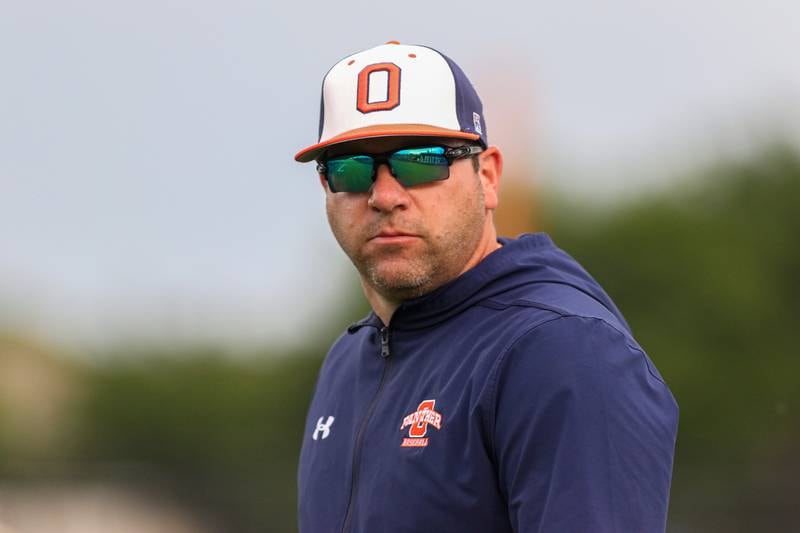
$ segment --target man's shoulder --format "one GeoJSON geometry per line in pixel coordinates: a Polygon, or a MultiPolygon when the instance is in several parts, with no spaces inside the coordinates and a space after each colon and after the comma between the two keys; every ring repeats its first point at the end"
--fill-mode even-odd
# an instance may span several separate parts
{"type": "Polygon", "coordinates": [[[512,374],[535,375],[547,382],[555,384],[572,380],[577,368],[599,370],[592,376],[605,383],[614,383],[614,380],[604,381],[605,377],[624,374],[624,369],[638,367],[643,371],[643,375],[664,385],[664,380],[648,355],[635,338],[625,323],[618,320],[613,312],[587,300],[588,296],[581,297],[571,294],[575,301],[562,306],[541,303],[541,298],[521,299],[514,302],[516,308],[512,313],[510,320],[514,325],[502,344],[502,349],[496,354],[495,369],[498,373],[509,367],[509,360],[516,360],[512,374]],[[543,308],[547,308],[548,312],[539,312],[543,308]]]}
{"type": "Polygon", "coordinates": [[[618,308],[602,287],[580,263],[553,242],[546,233],[524,234],[516,239],[502,239],[503,246],[494,257],[488,256],[485,265],[479,267],[484,278],[491,279],[482,289],[484,297],[479,304],[485,307],[504,308],[534,308],[561,316],[573,316],[598,319],[628,333],[630,329],[618,308]]]}
{"type": "Polygon", "coordinates": [[[501,310],[510,310],[524,321],[528,322],[531,328],[560,317],[574,317],[599,320],[630,337],[630,330],[617,309],[610,301],[595,295],[571,284],[547,281],[527,284],[498,296],[490,298],[481,303],[481,306],[501,310]]]}

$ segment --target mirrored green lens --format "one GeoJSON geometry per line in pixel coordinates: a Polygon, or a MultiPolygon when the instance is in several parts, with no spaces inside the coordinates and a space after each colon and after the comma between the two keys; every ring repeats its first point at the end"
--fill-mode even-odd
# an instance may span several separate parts
{"type": "Polygon", "coordinates": [[[372,157],[364,155],[355,155],[331,159],[326,162],[327,170],[327,178],[329,186],[333,192],[367,192],[373,183],[372,177],[374,164],[372,157]]]}
{"type": "Polygon", "coordinates": [[[444,154],[446,149],[442,147],[426,147],[400,150],[390,156],[389,161],[394,175],[399,182],[406,187],[418,185],[448,178],[449,174],[449,163],[444,154]]]}

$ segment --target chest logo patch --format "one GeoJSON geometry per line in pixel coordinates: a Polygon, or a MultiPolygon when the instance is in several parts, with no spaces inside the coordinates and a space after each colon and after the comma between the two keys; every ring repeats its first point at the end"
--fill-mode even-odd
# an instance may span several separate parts
{"type": "Polygon", "coordinates": [[[427,432],[430,425],[437,430],[441,429],[443,419],[441,414],[434,410],[436,399],[421,401],[416,411],[404,417],[400,429],[402,431],[409,426],[408,437],[404,437],[400,447],[426,447],[428,444],[427,432]]]}

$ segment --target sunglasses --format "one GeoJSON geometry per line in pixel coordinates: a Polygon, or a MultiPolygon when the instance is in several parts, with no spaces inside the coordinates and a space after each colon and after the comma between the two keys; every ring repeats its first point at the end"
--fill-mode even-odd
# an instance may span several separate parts
{"type": "Polygon", "coordinates": [[[410,148],[379,154],[358,154],[335,157],[317,163],[317,171],[325,177],[331,192],[343,192],[360,193],[367,192],[375,181],[377,169],[380,164],[387,164],[392,175],[406,188],[449,178],[449,166],[456,160],[466,158],[483,151],[483,147],[465,145],[453,148],[436,146],[410,148]]]}

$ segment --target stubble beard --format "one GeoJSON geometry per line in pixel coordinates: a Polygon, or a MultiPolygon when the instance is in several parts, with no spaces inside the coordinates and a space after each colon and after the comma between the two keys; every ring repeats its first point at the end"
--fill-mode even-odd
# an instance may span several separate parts
{"type": "MultiPolygon", "coordinates": [[[[422,250],[409,254],[394,254],[390,251],[380,255],[362,255],[345,250],[363,278],[372,288],[385,297],[395,301],[403,301],[425,295],[457,277],[461,273],[479,245],[483,232],[486,217],[483,191],[476,179],[476,194],[471,201],[461,206],[463,217],[458,219],[453,226],[439,236],[432,236],[420,230],[422,250]]],[[[400,228],[413,229],[413,226],[399,224],[400,228]]]]}
{"type": "Polygon", "coordinates": [[[424,254],[408,259],[404,259],[401,268],[387,268],[387,260],[376,256],[363,261],[363,266],[359,269],[362,275],[373,289],[392,300],[404,300],[418,297],[432,290],[439,273],[435,259],[437,254],[430,250],[426,241],[426,249],[424,254]]]}

